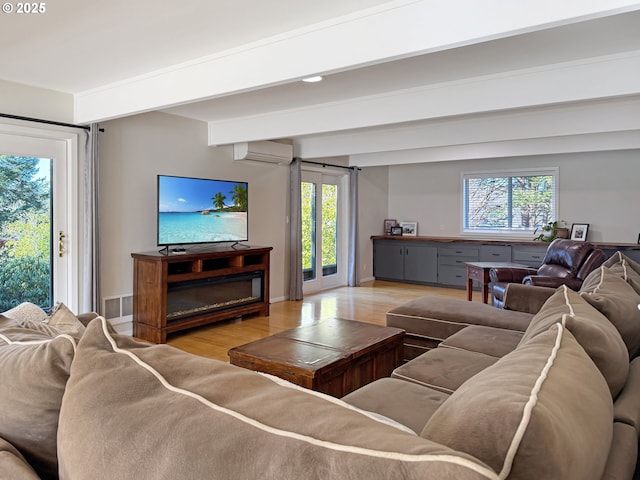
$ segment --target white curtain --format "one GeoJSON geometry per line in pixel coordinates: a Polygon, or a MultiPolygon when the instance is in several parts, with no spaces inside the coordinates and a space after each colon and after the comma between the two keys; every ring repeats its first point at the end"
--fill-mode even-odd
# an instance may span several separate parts
{"type": "Polygon", "coordinates": [[[301,193],[301,165],[302,161],[298,158],[294,158],[290,165],[290,251],[289,300],[301,300],[303,296],[302,250],[301,193]]]}
{"type": "Polygon", "coordinates": [[[358,231],[358,168],[354,167],[350,169],[349,182],[349,228],[348,251],[348,286],[360,286],[359,250],[358,245],[359,238],[358,231]]]}
{"type": "Polygon", "coordinates": [[[90,129],[87,133],[85,148],[86,153],[84,165],[83,180],[84,185],[83,212],[83,264],[81,284],[83,302],[79,311],[87,312],[94,311],[99,313],[100,307],[99,233],[98,220],[98,164],[98,142],[99,128],[97,124],[92,124],[90,129]]]}

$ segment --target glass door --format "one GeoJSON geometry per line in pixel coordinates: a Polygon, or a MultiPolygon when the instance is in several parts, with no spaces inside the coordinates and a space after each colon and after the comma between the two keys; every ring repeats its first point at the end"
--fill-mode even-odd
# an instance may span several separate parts
{"type": "Polygon", "coordinates": [[[308,292],[346,284],[346,267],[345,258],[346,230],[344,223],[346,218],[343,193],[345,180],[345,175],[330,175],[304,171],[302,175],[301,193],[302,205],[302,263],[304,284],[303,291],[308,292]]]}
{"type": "Polygon", "coordinates": [[[57,301],[67,302],[68,267],[67,256],[69,246],[67,226],[66,183],[66,145],[61,141],[0,133],[0,312],[26,301],[48,309],[57,301]]]}

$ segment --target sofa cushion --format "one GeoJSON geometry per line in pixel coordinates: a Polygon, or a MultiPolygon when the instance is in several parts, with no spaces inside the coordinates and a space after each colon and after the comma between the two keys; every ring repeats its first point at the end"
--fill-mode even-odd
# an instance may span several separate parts
{"type": "MultiPolygon", "coordinates": [[[[79,318],[73,313],[69,309],[65,304],[58,302],[48,314],[38,306],[28,302],[24,302],[19,305],[3,313],[7,317],[17,320],[20,324],[30,329],[36,330],[51,336],[56,336],[62,333],[66,333],[78,340],[84,332],[85,326],[79,318]]],[[[92,318],[91,314],[84,314],[83,317],[92,318]]]]}
{"type": "Polygon", "coordinates": [[[345,396],[342,400],[361,409],[383,415],[405,425],[418,434],[421,432],[431,415],[439,408],[449,395],[440,391],[424,387],[414,383],[392,378],[382,378],[366,385],[345,396]]]}
{"type": "Polygon", "coordinates": [[[616,329],[607,318],[594,308],[577,293],[565,286],[561,286],[549,299],[531,321],[531,325],[524,334],[520,346],[527,342],[533,337],[545,331],[555,323],[560,322],[569,329],[599,369],[609,385],[612,397],[615,398],[623,387],[627,378],[629,357],[624,341],[616,329]]]}
{"type": "Polygon", "coordinates": [[[430,296],[426,296],[405,303],[387,312],[386,317],[386,325],[405,329],[408,334],[415,334],[439,340],[443,340],[469,325],[483,325],[500,328],[522,331],[526,329],[533,315],[527,313],[501,310],[489,305],[476,302],[468,302],[453,298],[430,296]]]}
{"type": "Polygon", "coordinates": [[[79,341],[85,330],[85,326],[77,317],[74,313],[72,313],[66,305],[62,303],[57,303],[50,316],[46,321],[47,324],[55,327],[59,330],[72,336],[79,341]]]}
{"type": "Polygon", "coordinates": [[[342,401],[299,388],[290,388],[260,374],[221,362],[189,354],[167,345],[148,345],[109,331],[104,317],[90,323],[79,344],[60,412],[59,441],[60,479],[119,478],[153,479],[164,478],[346,478],[416,478],[496,478],[495,473],[473,458],[370,418],[342,401]]]}
{"type": "Polygon", "coordinates": [[[20,323],[24,323],[25,321],[44,322],[48,317],[47,313],[40,307],[30,302],[24,302],[2,313],[6,317],[16,320],[20,323]]]}
{"type": "Polygon", "coordinates": [[[614,419],[619,422],[627,424],[631,426],[640,434],[640,403],[638,400],[640,397],[640,357],[631,361],[629,368],[629,372],[626,384],[614,402],[614,419]]]}
{"type": "Polygon", "coordinates": [[[39,477],[33,469],[15,447],[1,437],[0,439],[0,478],[10,480],[39,480],[39,477]]]}
{"type": "Polygon", "coordinates": [[[611,447],[608,453],[608,460],[602,478],[607,480],[622,479],[638,479],[634,474],[638,457],[638,432],[632,427],[626,424],[618,422],[614,422],[613,427],[613,438],[611,447]]]}
{"type": "Polygon", "coordinates": [[[496,362],[497,358],[492,356],[460,349],[444,348],[439,347],[425,353],[397,368],[392,372],[392,377],[412,382],[450,394],[471,377],[496,362]]]}
{"type": "Polygon", "coordinates": [[[617,329],[625,342],[630,358],[635,357],[640,351],[640,297],[630,285],[622,278],[606,267],[601,267],[587,276],[579,294],[589,303],[603,314],[617,329]]]}
{"type": "Polygon", "coordinates": [[[67,335],[59,335],[53,338],[45,334],[21,326],[17,321],[0,315],[0,436],[16,446],[42,478],[57,478],[56,438],[60,405],[76,347],[74,339],[67,335]]]}
{"type": "Polygon", "coordinates": [[[471,454],[483,461],[499,473],[500,478],[517,478],[523,480],[537,480],[545,478],[593,480],[601,478],[612,439],[612,400],[606,382],[580,345],[569,331],[558,323],[546,331],[534,337],[462,385],[433,415],[422,432],[422,436],[471,454]]]}
{"type": "Polygon", "coordinates": [[[615,273],[620,276],[632,286],[636,293],[640,294],[640,264],[636,262],[618,250],[608,259],[601,265],[610,269],[615,273]]]}
{"type": "Polygon", "coordinates": [[[523,332],[484,326],[470,325],[444,340],[439,346],[443,348],[454,348],[488,355],[499,358],[507,354],[517,347],[523,336],[523,332]]]}

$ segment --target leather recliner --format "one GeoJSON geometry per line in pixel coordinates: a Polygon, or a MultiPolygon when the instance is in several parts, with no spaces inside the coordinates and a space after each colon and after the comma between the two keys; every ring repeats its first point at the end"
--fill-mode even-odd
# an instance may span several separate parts
{"type": "Polygon", "coordinates": [[[581,242],[564,239],[555,239],[549,246],[542,264],[538,269],[526,268],[492,268],[489,273],[492,284],[493,300],[493,305],[500,308],[504,308],[504,300],[507,284],[512,283],[520,283],[525,285],[542,286],[556,288],[561,285],[565,285],[574,290],[578,291],[584,280],[589,273],[601,265],[605,261],[606,257],[602,250],[595,248],[590,242],[581,242]]]}

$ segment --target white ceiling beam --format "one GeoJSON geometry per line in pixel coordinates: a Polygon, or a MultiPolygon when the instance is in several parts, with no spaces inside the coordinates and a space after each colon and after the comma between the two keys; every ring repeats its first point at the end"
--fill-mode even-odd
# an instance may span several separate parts
{"type": "MultiPolygon", "coordinates": [[[[554,0],[524,0],[517,2],[502,0],[463,0],[449,1],[427,0],[399,0],[223,52],[75,95],[75,118],[77,123],[89,123],[183,104],[290,82],[313,74],[330,73],[512,35],[640,8],[640,3],[627,0],[587,0],[558,2],[554,0]]],[[[243,28],[240,17],[238,28],[243,28]]]]}
{"type": "Polygon", "coordinates": [[[465,144],[407,150],[392,152],[381,152],[349,156],[349,166],[365,167],[423,163],[460,160],[496,158],[508,158],[522,156],[528,156],[622,150],[635,150],[640,149],[640,130],[612,132],[582,135],[573,135],[542,138],[531,138],[515,140],[465,144]]]}
{"type": "MultiPolygon", "coordinates": [[[[209,122],[209,145],[217,145],[245,141],[309,135],[441,118],[564,103],[578,102],[640,94],[640,51],[615,55],[473,78],[359,98],[254,116],[209,122]]],[[[303,141],[298,155],[309,158],[322,155],[316,151],[307,151],[303,141]]]]}
{"type": "Polygon", "coordinates": [[[633,97],[620,97],[613,99],[538,107],[435,120],[398,125],[382,128],[339,132],[298,138],[295,142],[295,154],[303,158],[314,158],[329,157],[339,154],[345,154],[360,158],[367,154],[379,152],[388,159],[397,155],[403,150],[431,149],[461,145],[477,145],[495,142],[511,142],[521,139],[544,139],[554,137],[588,136],[593,134],[636,131],[640,130],[640,95],[633,97]]]}

